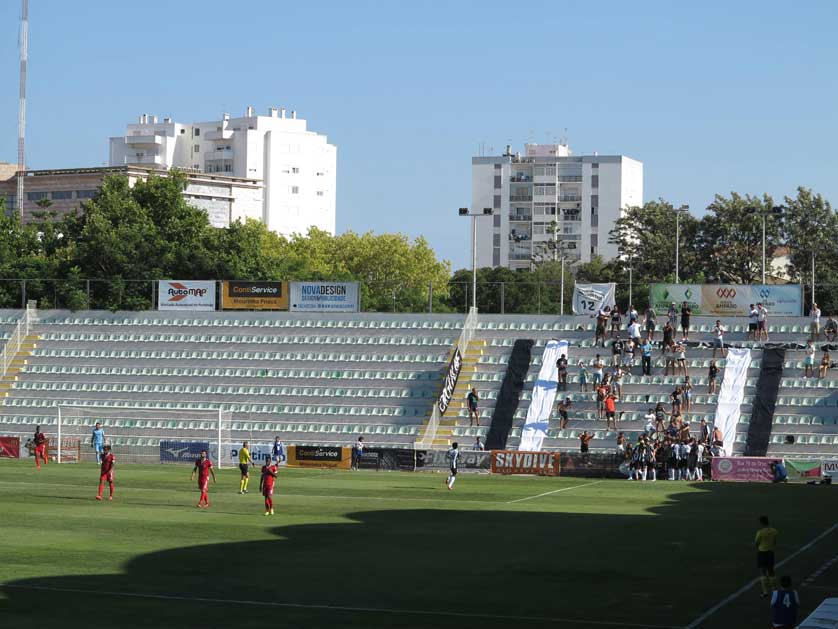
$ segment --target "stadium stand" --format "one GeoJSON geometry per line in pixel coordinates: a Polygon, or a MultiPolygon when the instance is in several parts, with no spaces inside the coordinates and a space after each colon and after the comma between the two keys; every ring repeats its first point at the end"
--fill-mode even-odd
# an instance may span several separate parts
{"type": "MultiPolygon", "coordinates": [[[[452,348],[462,329],[463,314],[377,314],[329,315],[217,312],[180,314],[40,311],[32,331],[34,346],[0,391],[0,434],[29,434],[36,424],[54,425],[59,404],[159,409],[166,419],[131,427],[144,438],[165,438],[168,427],[189,428],[189,411],[220,409],[232,411],[232,439],[268,440],[280,433],[288,443],[348,445],[361,433],[373,444],[412,446],[421,433],[439,391],[452,348]]],[[[587,317],[522,315],[481,315],[474,340],[469,344],[454,399],[439,430],[442,442],[457,440],[465,446],[486,435],[512,347],[517,339],[533,339],[532,360],[507,446],[516,448],[546,341],[559,337],[570,341],[570,367],[567,394],[573,402],[569,426],[562,431],[554,411],[545,447],[577,450],[581,431],[594,432],[593,451],[612,450],[617,436],[598,420],[593,394],[578,391],[578,360],[591,364],[597,352],[610,364],[610,348],[593,348],[593,320],[587,317]],[[472,385],[479,390],[481,426],[470,427],[464,397],[472,385]]],[[[770,321],[770,340],[799,346],[787,351],[768,454],[792,456],[838,456],[838,378],[832,369],[824,379],[803,378],[803,346],[808,336],[800,319],[770,321]]],[[[668,408],[669,396],[683,376],[663,376],[663,360],[655,349],[652,376],[641,376],[639,354],[631,376],[626,376],[618,408],[623,414],[619,429],[630,436],[643,429],[645,412],[661,400],[668,408]]],[[[717,397],[707,393],[707,371],[712,352],[709,333],[715,319],[694,316],[691,339],[707,345],[688,349],[687,356],[694,389],[689,419],[695,426],[701,417],[713,422],[717,397]]],[[[762,352],[758,345],[746,340],[746,321],[726,321],[728,344],[753,347],[753,356],[733,452],[743,452],[762,352]]],[[[0,343],[21,312],[0,311],[0,343]]],[[[725,360],[720,360],[719,382],[723,379],[725,360]]]]}

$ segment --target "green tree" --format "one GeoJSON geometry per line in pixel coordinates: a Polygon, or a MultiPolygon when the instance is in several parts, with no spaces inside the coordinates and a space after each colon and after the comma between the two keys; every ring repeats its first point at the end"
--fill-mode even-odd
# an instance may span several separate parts
{"type": "Polygon", "coordinates": [[[709,282],[749,284],[762,282],[762,229],[764,216],[766,229],[766,274],[770,273],[770,263],[774,252],[781,242],[782,224],[773,210],[774,202],[767,194],[760,198],[732,193],[729,198],[718,194],[708,208],[709,213],[700,222],[697,243],[706,278],[709,282]]]}

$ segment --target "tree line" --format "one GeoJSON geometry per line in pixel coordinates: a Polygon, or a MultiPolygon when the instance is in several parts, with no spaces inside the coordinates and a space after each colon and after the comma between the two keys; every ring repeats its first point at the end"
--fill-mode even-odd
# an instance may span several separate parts
{"type": "MultiPolygon", "coordinates": [[[[175,171],[168,177],[151,177],[130,187],[124,175],[107,176],[95,197],[70,214],[56,217],[45,203],[35,221],[23,225],[17,217],[0,210],[0,279],[0,303],[0,307],[20,307],[23,297],[19,280],[26,279],[26,299],[38,299],[40,307],[140,310],[154,308],[152,282],[161,279],[331,280],[360,281],[364,311],[464,312],[471,301],[471,269],[452,271],[449,261],[440,260],[424,238],[409,239],[401,234],[346,233],[336,236],[317,229],[287,238],[270,231],[260,221],[235,222],[225,228],[212,227],[205,212],[189,205],[182,195],[187,179],[175,171]]],[[[630,272],[634,306],[646,307],[650,282],[674,282],[676,229],[680,232],[679,270],[680,282],[749,284],[761,282],[764,220],[766,257],[769,265],[779,247],[787,247],[788,262],[784,271],[791,281],[809,285],[813,258],[818,301],[827,311],[838,310],[838,300],[831,287],[838,279],[838,216],[822,196],[802,187],[778,204],[769,196],[717,195],[700,219],[662,199],[627,209],[610,232],[609,241],[617,246],[619,257],[607,262],[597,257],[584,264],[564,266],[564,313],[569,313],[574,282],[617,282],[617,303],[628,307],[630,272]]],[[[554,260],[534,261],[529,270],[515,271],[504,268],[478,268],[478,307],[482,312],[553,313],[561,312],[562,265],[554,260]]]]}

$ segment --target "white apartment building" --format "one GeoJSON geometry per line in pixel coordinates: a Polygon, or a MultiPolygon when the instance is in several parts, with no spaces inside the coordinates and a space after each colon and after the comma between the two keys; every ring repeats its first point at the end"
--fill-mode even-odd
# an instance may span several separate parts
{"type": "Polygon", "coordinates": [[[233,216],[233,220],[251,218],[261,220],[273,231],[288,236],[294,233],[304,233],[313,226],[335,234],[336,147],[328,142],[326,136],[307,129],[306,120],[297,117],[296,112],[271,107],[265,116],[256,115],[252,107],[247,107],[244,117],[232,118],[226,113],[217,121],[183,124],[145,114],[141,115],[137,124],[128,124],[125,136],[110,138],[109,162],[111,166],[144,166],[162,169],[177,168],[208,174],[216,174],[257,181],[262,187],[261,207],[253,208],[252,204],[243,205],[243,213],[233,216]]]}
{"type": "Polygon", "coordinates": [[[482,213],[484,208],[493,208],[493,218],[477,218],[477,263],[480,267],[503,266],[513,269],[529,269],[534,259],[551,258],[553,254],[545,242],[555,239],[549,227],[556,220],[558,227],[556,237],[565,253],[565,259],[572,262],[588,262],[594,254],[607,260],[618,256],[616,247],[608,242],[609,232],[625,208],[643,204],[643,163],[622,155],[574,156],[566,144],[525,144],[525,155],[513,154],[509,145],[503,156],[472,157],[472,213],[482,213]]]}

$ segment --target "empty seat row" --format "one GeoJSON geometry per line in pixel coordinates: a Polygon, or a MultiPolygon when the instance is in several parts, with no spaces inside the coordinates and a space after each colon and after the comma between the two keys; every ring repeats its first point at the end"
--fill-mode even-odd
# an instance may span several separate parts
{"type": "Polygon", "coordinates": [[[450,346],[456,339],[445,337],[392,336],[360,336],[356,334],[351,336],[312,336],[248,335],[194,334],[125,333],[121,334],[109,333],[48,332],[40,335],[41,341],[56,342],[91,342],[114,343],[120,342],[157,343],[203,343],[243,344],[342,345],[383,345],[450,346]]]}
{"type": "Polygon", "coordinates": [[[247,351],[208,351],[122,350],[56,349],[37,348],[32,352],[33,356],[48,358],[132,359],[205,360],[258,360],[296,362],[305,361],[328,362],[367,362],[388,363],[409,362],[442,363],[447,362],[447,354],[370,354],[311,352],[269,352],[247,351]]]}
{"type": "Polygon", "coordinates": [[[443,321],[436,320],[370,319],[349,319],[327,320],[318,318],[306,319],[273,318],[267,319],[223,318],[213,318],[171,319],[142,317],[112,318],[78,317],[69,316],[61,318],[55,318],[42,323],[42,325],[80,325],[129,326],[172,327],[176,326],[195,327],[264,327],[289,328],[406,329],[462,330],[462,317],[443,321]]]}

